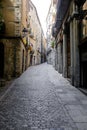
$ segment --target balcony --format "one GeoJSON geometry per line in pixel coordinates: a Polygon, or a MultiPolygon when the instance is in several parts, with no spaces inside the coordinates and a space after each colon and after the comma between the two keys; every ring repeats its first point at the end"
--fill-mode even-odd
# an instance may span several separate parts
{"type": "Polygon", "coordinates": [[[75,2],[78,6],[82,6],[86,1],[87,0],[75,0],[75,2]]]}
{"type": "Polygon", "coordinates": [[[29,38],[34,38],[34,35],[32,31],[29,35],[31,37],[29,38]]]}
{"type": "Polygon", "coordinates": [[[21,6],[20,5],[22,4],[21,0],[15,0],[15,5],[21,6]]]}

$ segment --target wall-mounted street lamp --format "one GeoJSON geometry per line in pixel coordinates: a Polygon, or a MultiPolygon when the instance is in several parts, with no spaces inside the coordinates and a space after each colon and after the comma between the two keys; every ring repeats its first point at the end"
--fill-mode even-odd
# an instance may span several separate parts
{"type": "Polygon", "coordinates": [[[25,28],[23,28],[22,33],[23,38],[24,37],[28,34],[28,30],[25,28]]]}

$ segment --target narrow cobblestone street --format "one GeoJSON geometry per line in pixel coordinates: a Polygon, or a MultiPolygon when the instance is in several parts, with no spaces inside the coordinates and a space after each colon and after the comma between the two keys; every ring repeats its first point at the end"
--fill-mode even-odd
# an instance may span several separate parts
{"type": "Polygon", "coordinates": [[[65,79],[56,71],[54,69],[51,65],[45,63],[40,65],[39,65],[28,68],[19,78],[15,80],[5,93],[0,99],[0,130],[87,130],[87,97],[74,87],[70,85],[70,83],[65,79]]]}

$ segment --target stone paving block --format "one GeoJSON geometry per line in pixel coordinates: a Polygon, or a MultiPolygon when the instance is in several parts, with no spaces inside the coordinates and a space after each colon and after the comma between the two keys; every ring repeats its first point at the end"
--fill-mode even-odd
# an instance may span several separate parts
{"type": "MultiPolygon", "coordinates": [[[[32,127],[29,129],[34,130],[38,130],[38,127],[32,127]]],[[[40,129],[39,128],[39,130],[40,130],[40,129]]]]}
{"type": "Polygon", "coordinates": [[[11,129],[18,130],[87,130],[86,127],[87,116],[86,112],[87,108],[86,101],[87,97],[74,87],[69,84],[58,72],[56,72],[52,66],[45,64],[41,64],[43,65],[39,65],[32,67],[31,67],[22,75],[18,79],[13,85],[10,90],[6,93],[0,101],[0,126],[1,130],[13,130],[11,129]],[[80,123],[84,122],[83,123],[83,124],[80,123]],[[79,129],[76,128],[78,127],[79,129]],[[81,128],[83,127],[84,129],[81,128]]]}
{"type": "Polygon", "coordinates": [[[63,130],[73,130],[73,128],[66,128],[63,130]]]}
{"type": "Polygon", "coordinates": [[[87,100],[81,100],[81,101],[83,105],[87,105],[87,100]]]}
{"type": "Polygon", "coordinates": [[[87,114],[86,113],[84,114],[83,115],[84,109],[82,109],[82,106],[78,105],[67,105],[67,108],[69,108],[68,111],[72,118],[73,118],[74,122],[87,122],[87,114]]]}
{"type": "Polygon", "coordinates": [[[66,130],[63,128],[51,128],[48,130],[66,130]]]}
{"type": "Polygon", "coordinates": [[[58,95],[61,99],[63,101],[66,103],[66,102],[68,103],[71,102],[69,103],[73,102],[77,102],[76,98],[72,96],[65,94],[61,94],[59,93],[58,95]]]}
{"type": "Polygon", "coordinates": [[[78,129],[79,130],[87,130],[87,123],[76,123],[76,125],[78,129]]]}

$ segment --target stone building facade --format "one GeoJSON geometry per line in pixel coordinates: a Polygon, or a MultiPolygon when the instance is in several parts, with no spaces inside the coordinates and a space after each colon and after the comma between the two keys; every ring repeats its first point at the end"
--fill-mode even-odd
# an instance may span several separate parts
{"type": "Polygon", "coordinates": [[[45,38],[43,32],[40,22],[37,12],[36,8],[33,3],[29,0],[0,0],[0,79],[3,78],[10,80],[11,78],[20,76],[30,65],[34,65],[39,64],[41,63],[42,53],[44,48],[41,48],[41,45],[43,45],[45,41],[45,40],[42,39],[45,38]]]}
{"type": "Polygon", "coordinates": [[[87,69],[86,65],[87,61],[87,48],[86,44],[87,40],[87,19],[86,21],[87,15],[87,0],[73,0],[71,1],[67,0],[67,2],[62,1],[64,0],[59,0],[57,4],[57,11],[56,16],[55,23],[53,27],[52,34],[55,39],[55,67],[64,77],[69,79],[72,85],[73,85],[84,91],[85,90],[86,92],[87,87],[87,83],[86,79],[87,75],[87,69]]]}
{"type": "Polygon", "coordinates": [[[26,51],[24,46],[20,40],[18,39],[14,39],[16,40],[12,39],[8,40],[10,39],[3,39],[1,40],[0,41],[0,51],[2,54],[0,55],[0,59],[3,59],[1,60],[1,64],[3,64],[3,65],[0,69],[0,73],[1,71],[0,75],[3,79],[4,78],[10,79],[12,77],[16,77],[20,75],[25,69],[25,61],[26,51]]]}
{"type": "Polygon", "coordinates": [[[28,57],[26,51],[27,44],[28,44],[26,40],[27,38],[27,37],[22,30],[27,27],[26,16],[26,0],[23,1],[19,0],[20,1],[14,0],[1,0],[0,5],[1,5],[0,8],[0,78],[11,79],[12,77],[16,77],[20,76],[20,75],[29,65],[28,57]]]}
{"type": "Polygon", "coordinates": [[[55,62],[55,52],[54,45],[55,39],[53,38],[51,32],[52,34],[52,26],[54,25],[56,13],[56,8],[57,0],[51,0],[51,2],[48,13],[46,20],[47,26],[47,34],[46,32],[47,36],[47,61],[48,63],[53,65],[54,66],[56,65],[54,64],[55,62]]]}
{"type": "Polygon", "coordinates": [[[30,26],[29,30],[30,30],[29,36],[30,46],[30,64],[32,65],[36,65],[41,63],[42,61],[41,62],[42,58],[42,54],[43,48],[42,47],[44,43],[43,38],[46,38],[44,36],[42,27],[40,22],[36,8],[32,2],[33,1],[29,1],[28,16],[30,18],[29,22],[30,26]]]}

